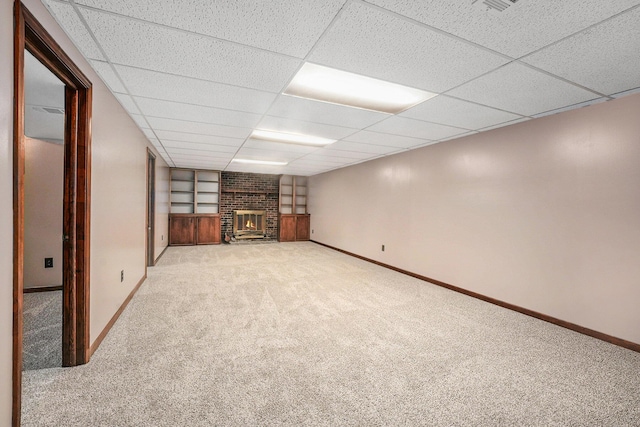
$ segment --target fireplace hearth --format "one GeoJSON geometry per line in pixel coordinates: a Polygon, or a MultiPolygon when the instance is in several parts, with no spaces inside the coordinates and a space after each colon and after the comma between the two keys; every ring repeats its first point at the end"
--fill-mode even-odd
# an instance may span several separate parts
{"type": "Polygon", "coordinates": [[[262,239],[266,237],[266,211],[260,210],[233,210],[233,236],[237,239],[262,239]]]}

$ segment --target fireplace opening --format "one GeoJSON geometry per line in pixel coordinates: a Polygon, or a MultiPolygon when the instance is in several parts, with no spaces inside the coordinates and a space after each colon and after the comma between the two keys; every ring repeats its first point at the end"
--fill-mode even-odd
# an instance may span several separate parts
{"type": "Polygon", "coordinates": [[[266,237],[266,211],[248,210],[233,210],[233,236],[237,239],[258,239],[266,237]]]}

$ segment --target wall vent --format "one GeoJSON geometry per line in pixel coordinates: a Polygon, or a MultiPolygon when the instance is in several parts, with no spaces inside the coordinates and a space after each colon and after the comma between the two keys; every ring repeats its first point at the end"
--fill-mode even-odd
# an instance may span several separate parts
{"type": "Polygon", "coordinates": [[[481,5],[487,8],[485,10],[494,10],[500,12],[502,12],[508,8],[512,5],[518,2],[520,0],[473,0],[471,4],[481,5]]]}

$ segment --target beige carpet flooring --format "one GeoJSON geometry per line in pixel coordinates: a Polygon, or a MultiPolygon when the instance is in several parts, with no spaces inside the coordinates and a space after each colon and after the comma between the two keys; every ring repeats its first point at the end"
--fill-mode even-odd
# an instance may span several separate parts
{"type": "Polygon", "coordinates": [[[62,366],[62,290],[55,291],[24,293],[23,300],[23,370],[43,369],[62,366]]]}
{"type": "Polygon", "coordinates": [[[260,245],[230,245],[169,248],[87,366],[24,372],[23,426],[377,426],[640,426],[640,354],[414,279],[309,242],[260,245]]]}

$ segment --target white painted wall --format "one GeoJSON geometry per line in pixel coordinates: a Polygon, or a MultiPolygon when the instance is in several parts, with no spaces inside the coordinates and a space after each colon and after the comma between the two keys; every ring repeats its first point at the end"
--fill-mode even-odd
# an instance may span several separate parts
{"type": "Polygon", "coordinates": [[[640,344],[640,263],[638,259],[640,242],[640,94],[617,100],[435,145],[312,177],[310,181],[310,214],[314,240],[453,285],[640,344]]]}
{"type": "Polygon", "coordinates": [[[12,382],[12,342],[13,282],[13,174],[12,158],[13,154],[13,14],[13,1],[0,1],[0,72],[0,390],[0,426],[11,426],[12,382]]]}
{"type": "Polygon", "coordinates": [[[62,261],[63,249],[62,245],[63,223],[64,165],[64,146],[31,138],[25,138],[25,212],[24,265],[24,288],[32,288],[62,285],[62,261]],[[44,268],[44,257],[50,257],[54,258],[53,268],[44,268]]]}
{"type": "MultiPolygon", "coordinates": [[[[91,239],[90,277],[91,295],[91,341],[94,341],[138,282],[142,279],[145,269],[146,165],[148,141],[140,131],[38,0],[24,0],[27,7],[94,84],[93,109],[91,239]],[[125,270],[125,281],[120,283],[120,270],[125,270]]],[[[0,347],[0,425],[10,425],[11,415],[12,320],[12,247],[13,223],[12,195],[13,168],[12,164],[13,88],[13,1],[2,1],[0,6],[0,66],[0,229],[2,236],[0,240],[0,347]]],[[[167,207],[156,207],[158,230],[169,221],[162,216],[167,207]]],[[[168,179],[157,181],[158,193],[168,193],[168,179]]],[[[156,166],[162,170],[166,165],[158,154],[156,166]]]]}

